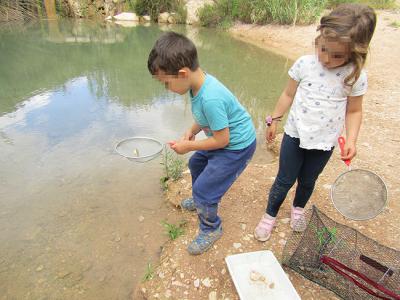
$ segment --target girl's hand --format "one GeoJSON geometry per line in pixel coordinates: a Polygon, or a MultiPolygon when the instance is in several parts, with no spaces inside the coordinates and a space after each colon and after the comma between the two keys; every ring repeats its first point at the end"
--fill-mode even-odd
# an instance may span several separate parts
{"type": "Polygon", "coordinates": [[[344,148],[341,154],[341,159],[344,160],[352,160],[356,155],[356,146],[354,142],[352,142],[346,141],[344,148]]]}
{"type": "Polygon", "coordinates": [[[195,136],[191,130],[192,129],[190,129],[186,131],[182,137],[181,140],[183,141],[187,140],[185,141],[193,141],[195,140],[195,136]]]}
{"type": "Polygon", "coordinates": [[[183,140],[173,143],[170,144],[170,148],[174,150],[176,153],[180,154],[184,154],[190,151],[191,151],[190,146],[190,141],[186,140],[183,140]]]}
{"type": "Polygon", "coordinates": [[[274,140],[276,136],[276,132],[277,122],[272,122],[272,124],[271,125],[267,127],[266,134],[266,139],[268,143],[272,143],[274,140]]]}

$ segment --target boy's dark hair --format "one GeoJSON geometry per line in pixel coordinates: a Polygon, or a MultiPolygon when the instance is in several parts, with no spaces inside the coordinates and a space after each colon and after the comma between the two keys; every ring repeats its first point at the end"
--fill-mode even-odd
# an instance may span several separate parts
{"type": "Polygon", "coordinates": [[[179,70],[186,67],[193,71],[197,70],[199,66],[196,47],[192,41],[183,35],[173,32],[167,32],[158,39],[150,52],[148,60],[148,68],[151,74],[154,75],[160,70],[164,71],[169,75],[177,75],[179,70]]]}

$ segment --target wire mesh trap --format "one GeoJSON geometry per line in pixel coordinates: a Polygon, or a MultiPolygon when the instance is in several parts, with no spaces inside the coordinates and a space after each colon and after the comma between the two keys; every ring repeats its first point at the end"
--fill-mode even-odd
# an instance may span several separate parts
{"type": "Polygon", "coordinates": [[[123,140],[117,143],[115,147],[115,151],[122,156],[130,160],[137,162],[146,162],[151,160],[159,156],[164,148],[164,145],[159,141],[155,139],[147,137],[132,137],[123,140]]]}
{"type": "Polygon", "coordinates": [[[374,299],[381,299],[400,300],[400,251],[382,245],[350,227],[336,222],[314,207],[308,213],[308,223],[304,232],[293,232],[284,249],[282,263],[308,279],[332,291],[343,299],[359,300],[374,299]]]}

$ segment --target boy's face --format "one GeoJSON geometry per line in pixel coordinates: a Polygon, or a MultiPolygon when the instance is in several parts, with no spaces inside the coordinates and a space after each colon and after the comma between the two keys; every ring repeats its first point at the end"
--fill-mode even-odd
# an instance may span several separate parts
{"type": "Polygon", "coordinates": [[[342,42],[335,39],[326,39],[321,36],[317,40],[316,44],[316,48],[318,59],[325,68],[332,69],[341,66],[347,63],[349,59],[349,47],[348,43],[342,42]]]}
{"type": "Polygon", "coordinates": [[[182,70],[179,70],[178,75],[170,75],[166,74],[163,70],[159,70],[154,76],[158,81],[162,82],[165,86],[165,88],[175,93],[177,93],[181,95],[186,94],[190,89],[190,82],[188,76],[188,71],[184,69],[180,69],[182,70]]]}

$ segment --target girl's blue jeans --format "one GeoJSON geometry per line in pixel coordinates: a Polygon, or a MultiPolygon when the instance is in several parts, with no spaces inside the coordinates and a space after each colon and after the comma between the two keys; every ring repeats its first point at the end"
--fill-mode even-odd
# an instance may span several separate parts
{"type": "Polygon", "coordinates": [[[192,178],[192,193],[199,219],[200,225],[200,230],[205,233],[217,230],[221,225],[221,220],[218,214],[218,205],[222,197],[246,167],[255,152],[256,146],[256,141],[244,149],[238,150],[233,150],[221,149],[209,151],[196,151],[191,157],[189,161],[189,167],[192,178]]]}
{"type": "Polygon", "coordinates": [[[304,208],[310,197],[314,189],[315,183],[319,175],[323,170],[332,155],[333,147],[330,151],[316,150],[308,150],[299,147],[300,141],[298,138],[293,138],[284,134],[281,146],[279,162],[279,167],[278,174],[272,186],[269,194],[268,203],[266,211],[270,216],[275,217],[277,214],[281,205],[286,197],[288,192],[297,180],[297,186],[293,204],[294,207],[300,207],[304,208]]]}

